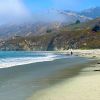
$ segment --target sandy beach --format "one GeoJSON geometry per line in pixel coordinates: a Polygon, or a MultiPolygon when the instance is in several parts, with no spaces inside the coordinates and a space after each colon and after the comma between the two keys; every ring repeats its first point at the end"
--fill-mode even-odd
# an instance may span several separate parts
{"type": "MultiPolygon", "coordinates": [[[[57,53],[58,57],[60,56],[65,58],[56,59],[52,61],[46,61],[29,64],[22,65],[9,67],[10,68],[1,68],[0,71],[0,100],[99,100],[100,96],[99,97],[100,92],[100,88],[99,90],[100,84],[100,69],[99,52],[92,50],[85,51],[79,50],[80,51],[77,50],[73,51],[73,55],[66,55],[69,53],[70,54],[70,51],[69,51],[57,52],[55,51],[50,53],[57,53]]],[[[6,60],[5,60],[4,59],[0,61],[4,61],[4,62],[1,63],[5,63],[6,60]]],[[[15,55],[15,52],[10,53],[12,52],[7,52],[11,54],[14,53],[15,55]]],[[[17,52],[18,54],[22,54],[22,52],[17,52]]],[[[25,52],[24,51],[24,55],[28,54],[25,52]]],[[[33,52],[28,52],[30,53],[35,53],[33,52]]],[[[40,52],[43,53],[47,53],[45,52],[40,52]]],[[[8,64],[10,63],[9,61],[8,64]]]]}
{"type": "Polygon", "coordinates": [[[88,50],[81,50],[77,49],[79,50],[72,50],[74,54],[85,57],[91,58],[91,57],[95,58],[100,59],[100,49],[96,49],[88,50]]]}
{"type": "Polygon", "coordinates": [[[72,52],[76,55],[80,56],[89,57],[98,60],[95,63],[85,67],[86,68],[81,69],[80,73],[74,77],[67,79],[56,85],[49,88],[47,88],[38,92],[29,98],[28,100],[100,100],[100,50],[75,50],[72,52]]]}
{"type": "Polygon", "coordinates": [[[60,53],[67,54],[71,54],[72,51],[73,53],[73,54],[78,56],[92,58],[90,57],[94,58],[92,57],[99,59],[100,59],[100,49],[94,49],[88,50],[74,49],[68,49],[70,50],[61,51],[57,51],[60,53]]]}
{"type": "MultiPolygon", "coordinates": [[[[33,94],[36,94],[42,90],[44,90],[48,88],[53,87],[55,88],[55,86],[63,82],[63,80],[76,76],[84,66],[89,64],[92,62],[91,59],[89,59],[77,56],[70,56],[66,55],[58,54],[58,58],[60,59],[56,59],[52,61],[46,61],[34,63],[22,65],[18,65],[6,68],[1,68],[0,71],[0,100],[26,100],[33,96],[33,94]],[[65,58],[62,58],[63,56],[65,58]],[[61,58],[59,58],[60,56],[61,58]]],[[[10,55],[17,53],[18,54],[22,54],[22,52],[7,52],[7,54],[6,55],[10,53],[10,55]]],[[[34,53],[35,52],[23,52],[23,55],[28,55],[34,53]]],[[[2,63],[4,63],[5,64],[5,61],[7,61],[6,64],[9,64],[10,63],[9,59],[8,61],[6,59],[4,60],[1,59],[2,63]]],[[[26,61],[27,59],[27,57],[25,56],[26,61]]],[[[4,55],[5,51],[4,53],[1,55],[4,55]]],[[[40,97],[40,95],[37,96],[40,97]]],[[[10,59],[9,56],[8,58],[10,59]]],[[[17,62],[19,61],[18,59],[17,62]]],[[[42,51],[41,53],[43,53],[42,51]]],[[[16,61],[15,59],[14,61],[16,61]]],[[[21,61],[23,61],[22,59],[21,61]]],[[[33,100],[35,100],[34,98],[33,100]]],[[[15,57],[16,59],[16,56],[15,57]]],[[[30,59],[31,61],[31,58],[30,59]]],[[[16,62],[15,63],[16,65],[16,62]]]]}

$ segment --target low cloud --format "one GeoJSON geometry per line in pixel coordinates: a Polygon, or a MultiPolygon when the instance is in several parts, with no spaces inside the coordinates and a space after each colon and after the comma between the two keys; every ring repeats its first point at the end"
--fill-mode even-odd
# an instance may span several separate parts
{"type": "Polygon", "coordinates": [[[28,10],[23,3],[22,0],[0,0],[0,23],[3,24],[1,23],[5,23],[9,22],[7,23],[12,22],[16,22],[24,20],[27,18],[31,18],[29,17],[31,16],[28,10]]]}

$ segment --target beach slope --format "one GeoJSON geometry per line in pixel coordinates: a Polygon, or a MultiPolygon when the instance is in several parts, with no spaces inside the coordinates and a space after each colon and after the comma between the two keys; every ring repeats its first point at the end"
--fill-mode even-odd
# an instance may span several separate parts
{"type": "Polygon", "coordinates": [[[100,100],[100,66],[99,62],[93,65],[94,64],[92,64],[86,68],[82,69],[80,72],[80,74],[74,77],[64,81],[61,83],[54,86],[38,92],[28,99],[31,100],[100,100]]]}

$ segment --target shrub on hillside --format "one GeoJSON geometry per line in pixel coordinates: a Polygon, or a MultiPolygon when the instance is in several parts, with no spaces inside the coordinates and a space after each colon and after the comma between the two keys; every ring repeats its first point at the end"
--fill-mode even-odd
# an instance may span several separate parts
{"type": "Polygon", "coordinates": [[[100,30],[100,25],[95,25],[92,29],[93,32],[99,32],[100,30]]]}

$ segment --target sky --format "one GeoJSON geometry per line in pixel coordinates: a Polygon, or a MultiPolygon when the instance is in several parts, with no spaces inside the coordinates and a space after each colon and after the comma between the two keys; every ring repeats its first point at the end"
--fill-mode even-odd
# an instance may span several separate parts
{"type": "Polygon", "coordinates": [[[100,6],[100,0],[23,0],[23,1],[27,7],[31,10],[35,11],[43,9],[46,10],[44,9],[49,9],[53,8],[57,9],[61,9],[68,10],[66,9],[70,10],[79,11],[89,8],[97,6],[100,6]]]}
{"type": "Polygon", "coordinates": [[[38,16],[35,16],[35,13],[45,11],[49,9],[61,9],[65,10],[80,11],[84,9],[91,8],[91,7],[100,6],[100,0],[0,0],[0,23],[15,21],[19,21],[18,20],[20,21],[28,19],[31,19],[33,16],[33,14],[35,18],[38,16]]]}

